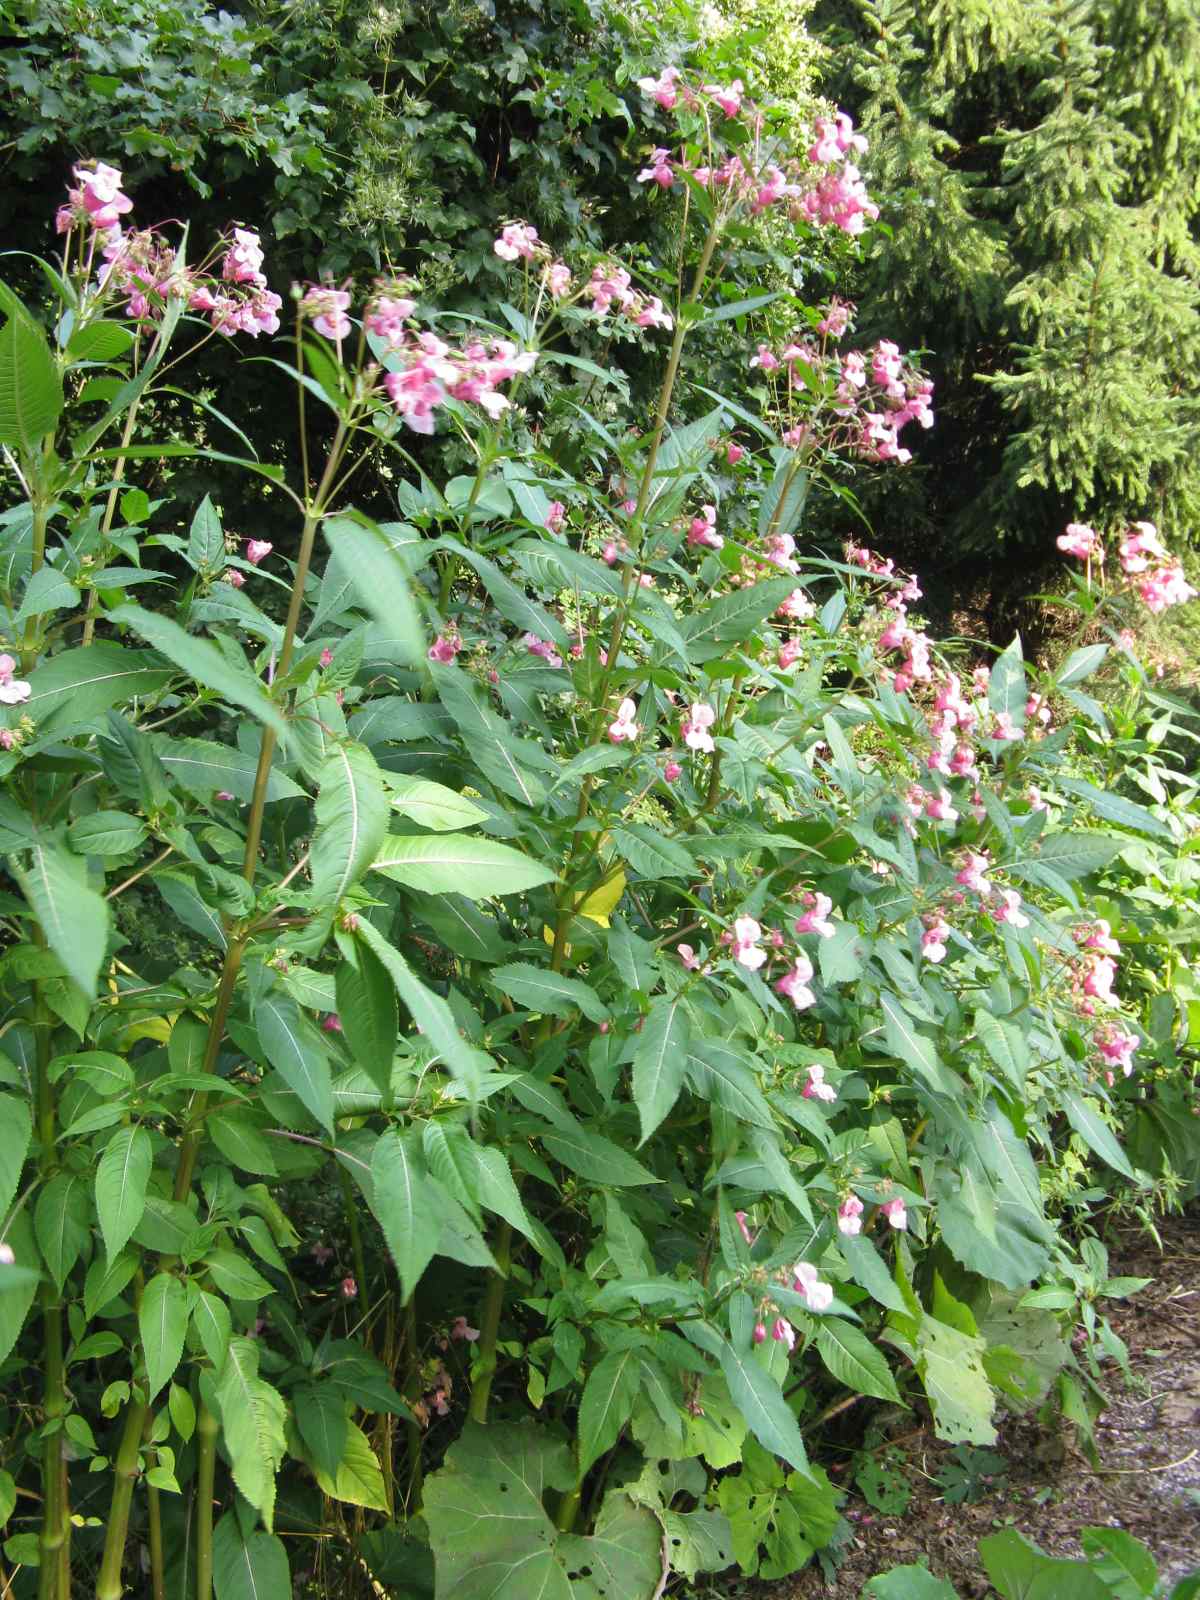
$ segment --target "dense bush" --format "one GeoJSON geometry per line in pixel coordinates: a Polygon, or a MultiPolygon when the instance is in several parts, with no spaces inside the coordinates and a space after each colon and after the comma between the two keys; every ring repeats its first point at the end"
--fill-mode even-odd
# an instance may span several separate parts
{"type": "Polygon", "coordinates": [[[1095,1302],[1127,1290],[1062,1223],[1114,1190],[1147,1207],[1179,1193],[1178,1147],[1155,1133],[1160,1108],[1193,1165],[1196,1141],[1184,1114],[1200,1018],[1183,966],[1194,917],[1194,782],[1153,755],[1188,719],[1148,681],[1122,630],[1138,607],[1185,600],[1184,579],[1148,524],[1128,532],[1103,589],[1090,528],[1064,536],[1090,558],[1076,590],[1077,646],[1046,676],[1012,642],[989,669],[937,648],[918,622],[919,583],[855,543],[833,560],[799,548],[810,486],[832,495],[848,474],[899,473],[932,417],[930,383],[891,341],[856,349],[846,305],[742,291],[738,274],[788,226],[804,253],[829,229],[853,237],[873,212],[849,118],[822,120],[805,154],[736,81],[676,71],[643,82],[640,180],[670,209],[677,280],[638,257],[547,250],[528,223],[508,220],[490,246],[507,286],[492,316],[446,312],[404,280],[310,289],[290,309],[269,286],[256,233],[189,234],[187,264],[167,228],[136,232],[116,168],[82,164],[64,210],[50,326],[2,290],[0,432],[18,489],[5,519],[0,831],[13,883],[3,902],[0,1337],[8,1399],[0,1488],[15,1593],[65,1600],[75,1578],[111,1600],[148,1573],[152,1593],[230,1600],[289,1589],[287,1533],[323,1534],[340,1584],[358,1561],[395,1594],[650,1600],[672,1571],[788,1572],[840,1538],[839,1496],[817,1459],[825,1426],[850,1393],[929,1408],[942,1438],[989,1441],[996,1407],[1057,1401],[1086,1433],[1100,1356],[1118,1347],[1095,1302]],[[191,441],[136,443],[138,419],[169,386],[190,401],[221,338],[268,337],[295,311],[296,343],[259,346],[302,408],[300,473],[240,457],[295,514],[295,564],[200,504],[185,535],[140,477],[161,461],[230,462],[191,441]],[[658,396],[647,426],[609,428],[601,397],[622,375],[579,351],[612,337],[658,349],[658,396]],[[736,336],[756,387],[679,397],[686,346],[736,336]],[[193,943],[190,959],[114,935],[113,904],[152,891],[193,943]],[[435,480],[410,452],[441,429],[469,468],[435,480]],[[398,517],[377,523],[351,498],[369,467],[393,487],[398,517]],[[1078,685],[1112,662],[1120,710],[1106,711],[1078,685]],[[360,1508],[357,1526],[335,1542],[330,1502],[360,1508]],[[1119,1137],[1126,1114],[1141,1116],[1136,1168],[1119,1137]],[[1147,805],[1121,792],[1130,771],[1158,789],[1147,805]]]}

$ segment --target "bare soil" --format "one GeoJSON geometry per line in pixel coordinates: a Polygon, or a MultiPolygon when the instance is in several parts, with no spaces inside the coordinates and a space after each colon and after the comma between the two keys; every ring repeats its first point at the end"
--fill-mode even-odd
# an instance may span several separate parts
{"type": "Polygon", "coordinates": [[[1102,1463],[1095,1469],[1077,1445],[1069,1424],[1062,1432],[1047,1432],[1029,1416],[1003,1421],[996,1450],[1008,1460],[1006,1482],[977,1503],[948,1505],[936,1478],[953,1451],[926,1431],[912,1437],[912,1421],[898,1421],[894,1433],[907,1435],[903,1448],[913,1496],[903,1516],[883,1516],[852,1491],[843,1510],[856,1531],[837,1576],[829,1583],[815,1567],[779,1584],[749,1585],[731,1592],[760,1600],[856,1600],[867,1579],[895,1565],[924,1560],[934,1573],[950,1581],[964,1600],[981,1600],[991,1592],[975,1552],[979,1537],[1010,1524],[1057,1557],[1081,1556],[1078,1533],[1084,1526],[1118,1526],[1144,1542],[1156,1556],[1162,1577],[1173,1582],[1200,1566],[1200,1211],[1189,1216],[1165,1221],[1161,1228],[1162,1253],[1143,1231],[1109,1240],[1111,1273],[1152,1278],[1151,1284],[1127,1301],[1104,1303],[1107,1317],[1130,1350],[1132,1387],[1115,1363],[1106,1363],[1103,1381],[1111,1399],[1095,1428],[1102,1463]]]}

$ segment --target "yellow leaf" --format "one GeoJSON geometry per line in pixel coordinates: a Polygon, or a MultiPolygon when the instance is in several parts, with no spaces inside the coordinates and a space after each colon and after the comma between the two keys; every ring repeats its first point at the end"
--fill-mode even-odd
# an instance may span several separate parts
{"type": "Polygon", "coordinates": [[[606,928],[610,925],[610,918],[626,888],[626,877],[623,870],[619,870],[615,875],[605,881],[574,908],[574,915],[586,918],[606,928]]]}

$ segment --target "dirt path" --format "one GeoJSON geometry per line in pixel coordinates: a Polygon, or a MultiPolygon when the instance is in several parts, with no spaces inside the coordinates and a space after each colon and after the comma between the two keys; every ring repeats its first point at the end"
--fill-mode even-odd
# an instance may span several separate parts
{"type": "MultiPolygon", "coordinates": [[[[1097,1472],[1069,1438],[1048,1434],[1031,1419],[1011,1419],[1002,1425],[996,1451],[1006,1459],[990,1493],[973,1504],[947,1504],[937,1478],[955,1453],[928,1434],[909,1438],[902,1449],[913,1497],[903,1516],[883,1516],[853,1492],[844,1508],[856,1531],[836,1579],[827,1585],[815,1568],[781,1584],[735,1588],[731,1596],[752,1595],[758,1600],[856,1600],[866,1579],[890,1566],[925,1559],[933,1572],[953,1583],[964,1600],[980,1600],[990,1592],[975,1555],[978,1538],[1009,1523],[1058,1557],[1080,1556],[1078,1529],[1088,1525],[1117,1525],[1145,1542],[1156,1555],[1162,1575],[1174,1581],[1200,1565],[1200,1212],[1187,1217],[1162,1224],[1163,1253],[1141,1233],[1109,1241],[1111,1273],[1152,1278],[1152,1284],[1128,1301],[1107,1303],[1108,1318],[1129,1348],[1134,1385],[1129,1388],[1115,1363],[1105,1367],[1110,1404],[1096,1426],[1102,1466],[1097,1472]]],[[[911,1423],[899,1422],[894,1433],[911,1431],[911,1423]]]]}

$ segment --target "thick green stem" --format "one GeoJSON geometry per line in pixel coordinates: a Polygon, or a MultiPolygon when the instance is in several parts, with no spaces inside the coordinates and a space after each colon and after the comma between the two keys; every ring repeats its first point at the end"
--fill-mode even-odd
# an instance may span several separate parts
{"type": "Polygon", "coordinates": [[[510,1260],[513,1229],[509,1223],[505,1222],[498,1227],[493,1253],[500,1271],[491,1273],[480,1316],[480,1332],[475,1359],[476,1375],[471,1396],[469,1415],[474,1422],[486,1423],[491,1389],[497,1365],[497,1342],[507,1280],[506,1275],[510,1260]]]}
{"type": "MultiPolygon", "coordinates": [[[[43,1318],[44,1423],[50,1430],[43,1440],[43,1515],[40,1540],[39,1600],[69,1600],[69,1591],[62,1586],[62,1552],[68,1536],[69,1516],[62,1427],[66,1406],[65,1375],[61,1301],[54,1283],[46,1280],[41,1291],[43,1318]]],[[[35,998],[36,1038],[36,1103],[41,1176],[44,1180],[50,1177],[55,1163],[56,1129],[56,1105],[54,1087],[49,1078],[52,1020],[39,989],[35,998]]]]}
{"type": "Polygon", "coordinates": [[[201,1402],[197,1423],[196,1540],[196,1600],[212,1600],[212,1550],[216,1444],[219,1426],[215,1418],[201,1402]]]}
{"type": "Polygon", "coordinates": [[[148,1412],[146,1402],[137,1398],[128,1406],[114,1470],[114,1485],[104,1549],[95,1594],[97,1600],[120,1600],[124,1590],[122,1574],[126,1540],[134,1484],[138,1472],[140,1448],[148,1412]]]}
{"type": "Polygon", "coordinates": [[[578,1485],[573,1489],[565,1494],[560,1502],[556,1519],[556,1526],[560,1531],[569,1532],[573,1529],[580,1509],[582,1494],[582,1486],[578,1485]]]}

